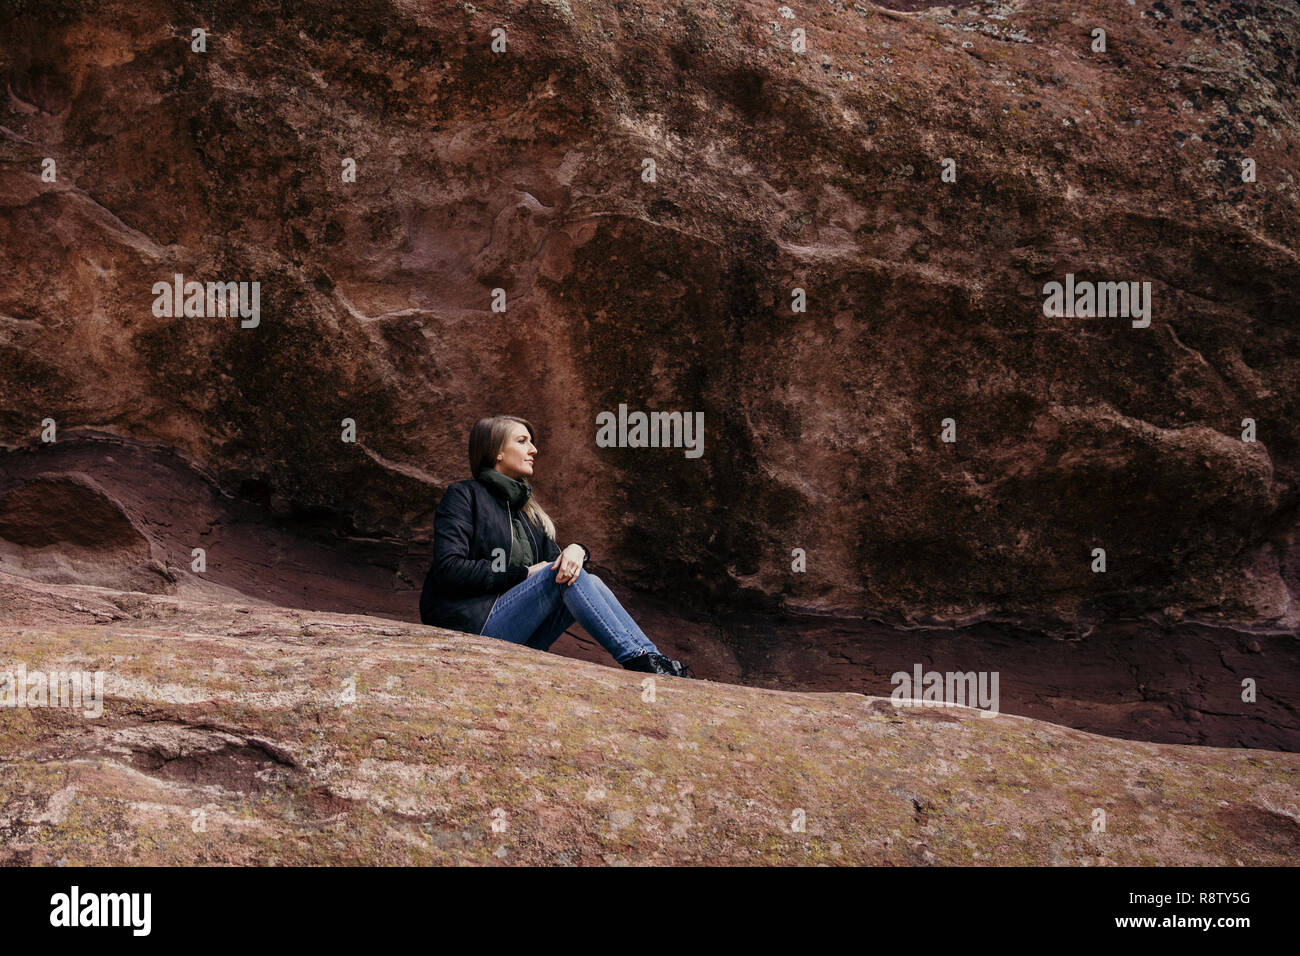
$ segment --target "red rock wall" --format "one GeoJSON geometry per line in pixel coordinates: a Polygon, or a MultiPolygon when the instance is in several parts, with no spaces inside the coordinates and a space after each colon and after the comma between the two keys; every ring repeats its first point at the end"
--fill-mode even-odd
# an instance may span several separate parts
{"type": "MultiPolygon", "coordinates": [[[[759,3],[577,4],[555,1],[493,5],[401,3],[8,3],[0,12],[0,244],[0,436],[11,464],[4,493],[16,495],[42,453],[41,420],[55,419],[61,443],[107,434],[192,459],[222,495],[350,537],[426,544],[442,487],[467,476],[466,433],[478,416],[511,411],[538,425],[537,492],[568,540],[580,540],[628,580],[699,605],[876,610],[888,619],[1160,612],[1294,626],[1300,559],[1295,546],[1300,368],[1296,93],[1300,16],[1286,5],[1015,3],[896,12],[868,3],[779,8],[759,3]],[[705,454],[689,459],[680,449],[596,447],[596,414],[631,409],[705,413],[705,454]],[[1121,318],[1045,318],[1042,286],[1065,277],[1152,283],[1150,327],[1121,318]],[[202,281],[260,281],[260,325],[241,329],[239,318],[155,317],[152,286],[177,274],[202,281]],[[492,54],[490,30],[507,28],[507,52],[492,54]],[[1257,182],[1241,182],[1241,158],[1255,159],[1257,182]],[[1259,442],[1241,441],[1243,418],[1256,420],[1259,442]],[[492,289],[505,289],[507,314],[491,312],[492,289]],[[1107,30],[1107,53],[1091,51],[1093,28],[1107,30]],[[355,419],[358,442],[341,442],[342,419],[355,419]],[[790,571],[794,548],[807,551],[807,573],[790,571]],[[1107,550],[1106,574],[1090,570],[1095,547],[1107,550]],[[207,29],[206,52],[191,50],[192,28],[207,29]],[[956,182],[940,180],[942,158],[956,159],[956,182]],[[806,289],[807,312],[790,311],[794,288],[806,289]],[[356,183],[341,181],[343,158],[356,159],[356,183]],[[943,419],[955,419],[957,442],[940,441],[943,419]],[[790,52],[796,28],[807,31],[807,52],[790,52]],[[41,181],[43,158],[56,160],[57,181],[41,181]]],[[[185,503],[159,497],[154,522],[183,522],[185,503]]],[[[187,574],[183,541],[161,563],[187,574]]],[[[76,467],[94,476],[99,441],[76,467]]]]}

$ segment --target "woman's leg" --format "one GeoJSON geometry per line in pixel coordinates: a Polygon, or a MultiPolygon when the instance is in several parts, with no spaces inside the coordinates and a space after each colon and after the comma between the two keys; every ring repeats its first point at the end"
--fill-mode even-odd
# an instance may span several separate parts
{"type": "Polygon", "coordinates": [[[495,603],[480,634],[520,644],[528,644],[541,627],[556,618],[557,610],[567,613],[560,591],[554,580],[554,574],[543,569],[503,593],[495,603]]]}
{"type": "MultiPolygon", "coordinates": [[[[617,620],[625,629],[629,636],[643,647],[642,653],[648,652],[659,653],[651,640],[643,633],[600,577],[593,575],[580,573],[580,578],[587,578],[600,593],[592,597],[602,599],[608,619],[617,620]]],[[[546,650],[577,620],[564,601],[559,601],[550,618],[546,619],[526,642],[526,646],[546,650]]],[[[601,644],[609,649],[610,642],[606,641],[601,644]]]]}
{"type": "Polygon", "coordinates": [[[575,619],[564,603],[561,596],[557,590],[555,607],[550,617],[544,620],[542,624],[526,642],[526,646],[542,650],[548,650],[553,643],[563,634],[568,627],[574,623],[575,619]]]}
{"type": "Polygon", "coordinates": [[[651,639],[642,631],[605,583],[598,575],[584,575],[590,578],[614,613],[620,616],[643,649],[642,653],[661,653],[651,639]]]}
{"type": "Polygon", "coordinates": [[[597,576],[581,570],[575,580],[564,589],[564,604],[580,624],[600,642],[619,663],[646,653],[659,653],[658,649],[637,625],[603,581],[597,576]]]}
{"type": "Polygon", "coordinates": [[[547,568],[539,571],[503,594],[492,609],[481,634],[544,650],[549,648],[575,619],[620,663],[648,652],[659,653],[656,647],[634,622],[600,578],[582,570],[574,583],[562,585],[555,581],[555,569],[547,568]]]}

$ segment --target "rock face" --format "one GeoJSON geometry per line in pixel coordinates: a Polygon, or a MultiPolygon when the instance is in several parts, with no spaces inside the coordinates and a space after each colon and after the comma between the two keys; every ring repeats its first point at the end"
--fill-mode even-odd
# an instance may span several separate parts
{"type": "MultiPolygon", "coordinates": [[[[214,494],[371,550],[426,546],[441,488],[466,475],[465,436],[476,417],[508,409],[539,425],[538,492],[562,528],[642,586],[692,606],[868,611],[894,621],[1189,615],[1295,628],[1300,273],[1296,103],[1300,16],[1290,4],[1147,3],[832,4],[797,10],[750,2],[690,3],[656,12],[617,2],[468,4],[236,2],[213,8],[110,2],[8,3],[0,14],[0,243],[23,252],[0,261],[0,411],[6,474],[20,465],[36,484],[4,490],[5,568],[74,579],[86,558],[33,556],[44,547],[79,547],[74,531],[32,509],[78,499],[103,518],[104,584],[166,589],[199,541],[146,557],[138,521],[167,525],[192,503],[172,501],[125,524],[105,512],[103,435],[195,463],[214,494]],[[596,414],[628,409],[705,414],[703,456],[672,448],[597,447],[596,414]],[[1043,286],[1066,278],[1151,283],[1151,319],[1044,317],[1043,286]],[[159,317],[155,285],[185,281],[260,283],[257,326],[231,315],[159,317]],[[47,418],[86,453],[78,474],[29,467],[53,447],[37,439],[47,418]],[[807,572],[790,572],[794,549],[807,553],[807,572]]],[[[391,556],[357,576],[419,577],[391,556]]],[[[248,543],[208,557],[232,573],[248,543]]]]}
{"type": "Polygon", "coordinates": [[[987,717],[963,708],[909,710],[856,694],[789,693],[661,677],[650,692],[645,676],[469,635],[368,617],[194,601],[82,586],[36,584],[4,575],[0,591],[11,616],[0,628],[0,671],[104,673],[101,715],[66,707],[0,708],[0,864],[647,864],[904,864],[1274,865],[1294,863],[1300,850],[1300,755],[1118,741],[1014,716],[987,717]]]}

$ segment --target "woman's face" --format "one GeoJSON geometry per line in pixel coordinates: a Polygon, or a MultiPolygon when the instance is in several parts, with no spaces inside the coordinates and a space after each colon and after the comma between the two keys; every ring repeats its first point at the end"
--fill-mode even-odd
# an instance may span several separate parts
{"type": "Polygon", "coordinates": [[[527,427],[514,422],[511,435],[500,453],[500,457],[494,467],[508,477],[519,479],[533,477],[533,460],[537,450],[530,439],[527,427]]]}

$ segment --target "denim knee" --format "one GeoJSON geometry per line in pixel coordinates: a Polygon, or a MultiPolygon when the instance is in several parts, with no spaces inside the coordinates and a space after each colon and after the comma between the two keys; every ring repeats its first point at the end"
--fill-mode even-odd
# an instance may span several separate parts
{"type": "MultiPolygon", "coordinates": [[[[566,582],[566,586],[571,586],[584,576],[588,578],[596,584],[603,584],[600,578],[582,568],[580,568],[577,576],[566,582]]],[[[554,579],[554,575],[552,575],[552,580],[554,579]]]]}
{"type": "Polygon", "coordinates": [[[563,593],[566,586],[555,580],[555,572],[548,568],[540,570],[536,573],[545,575],[547,579],[543,586],[553,603],[558,602],[562,603],[563,593]]]}

